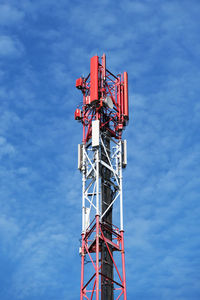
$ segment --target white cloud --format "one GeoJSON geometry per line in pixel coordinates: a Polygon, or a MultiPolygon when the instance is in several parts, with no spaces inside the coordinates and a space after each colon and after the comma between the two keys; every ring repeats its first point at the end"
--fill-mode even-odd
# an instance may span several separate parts
{"type": "Polygon", "coordinates": [[[11,36],[5,35],[1,35],[0,38],[0,57],[17,57],[21,56],[24,51],[24,47],[23,46],[19,40],[15,38],[11,38],[11,36]]]}
{"type": "Polygon", "coordinates": [[[16,293],[21,300],[27,297],[27,296],[40,295],[48,292],[46,291],[63,285],[63,281],[62,276],[59,275],[64,265],[69,245],[73,245],[73,237],[71,233],[67,233],[65,228],[63,227],[56,220],[56,223],[51,222],[38,226],[35,228],[29,228],[26,236],[21,236],[20,248],[15,253],[16,260],[20,262],[13,277],[12,285],[16,293]]]}
{"type": "Polygon", "coordinates": [[[22,20],[24,16],[24,12],[16,8],[15,7],[8,4],[0,4],[0,25],[10,25],[15,24],[22,20]]]}
{"type": "MultiPolygon", "coordinates": [[[[19,232],[19,228],[18,225],[14,219],[5,215],[0,214],[0,233],[1,249],[4,252],[8,254],[12,253],[11,247],[13,239],[15,239],[17,236],[19,232]]],[[[1,200],[3,200],[2,198],[1,200]]]]}
{"type": "MultiPolygon", "coordinates": [[[[5,134],[6,134],[10,127],[15,126],[17,125],[15,124],[19,124],[20,119],[19,118],[15,112],[8,110],[4,109],[3,111],[3,108],[0,117],[0,134],[4,135],[5,134]]],[[[8,95],[5,90],[2,95],[0,93],[1,102],[6,99],[8,102],[8,99],[9,95],[8,95]]]]}
{"type": "Polygon", "coordinates": [[[0,159],[5,155],[11,155],[15,153],[15,150],[14,146],[7,142],[6,138],[1,136],[0,137],[0,159]]]}
{"type": "Polygon", "coordinates": [[[58,85],[59,86],[66,87],[66,86],[69,82],[70,78],[69,80],[68,70],[67,70],[65,65],[64,64],[54,63],[50,68],[50,73],[52,78],[58,85]]]}

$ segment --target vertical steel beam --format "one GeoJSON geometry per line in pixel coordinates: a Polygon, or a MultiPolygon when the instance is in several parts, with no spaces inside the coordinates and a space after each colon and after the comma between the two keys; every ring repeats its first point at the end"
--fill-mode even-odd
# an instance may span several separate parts
{"type": "Polygon", "coordinates": [[[119,144],[120,149],[119,156],[119,171],[120,187],[120,230],[124,230],[123,223],[123,189],[122,180],[123,180],[122,173],[122,141],[120,141],[120,146],[119,144]]]}
{"type": "Polygon", "coordinates": [[[121,234],[121,240],[122,238],[121,245],[122,245],[121,248],[122,248],[121,251],[122,261],[122,265],[123,281],[123,286],[124,300],[127,300],[126,282],[125,266],[125,257],[124,242],[124,232],[122,229],[121,234]]]}
{"type": "Polygon", "coordinates": [[[86,161],[85,154],[86,148],[85,150],[85,145],[83,145],[82,149],[79,151],[82,151],[82,162],[80,162],[82,170],[82,233],[85,233],[85,194],[84,196],[85,190],[86,174],[86,170],[85,165],[86,161]]]}
{"type": "Polygon", "coordinates": [[[81,288],[80,295],[81,295],[80,299],[83,300],[84,290],[83,292],[84,280],[84,255],[85,257],[84,250],[84,233],[82,233],[82,239],[81,254],[81,288]]]}
{"type": "Polygon", "coordinates": [[[99,280],[99,234],[100,230],[99,225],[99,215],[96,215],[96,300],[99,300],[99,285],[100,287],[99,280]]]}

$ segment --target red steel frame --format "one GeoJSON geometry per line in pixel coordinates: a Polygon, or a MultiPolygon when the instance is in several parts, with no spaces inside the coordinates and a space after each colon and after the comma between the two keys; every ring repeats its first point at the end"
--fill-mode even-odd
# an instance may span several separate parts
{"type": "Polygon", "coordinates": [[[89,141],[91,137],[92,127],[92,121],[98,119],[101,121],[100,129],[103,130],[106,126],[106,130],[110,132],[111,136],[117,139],[121,139],[122,131],[128,123],[129,116],[128,107],[128,76],[127,72],[125,72],[116,76],[106,69],[106,58],[104,53],[101,64],[99,63],[98,56],[91,57],[91,71],[89,75],[85,78],[81,78],[77,79],[76,83],[76,87],[82,91],[83,97],[83,103],[80,110],[81,114],[81,117],[75,118],[81,121],[83,125],[83,142],[84,144],[89,141]],[[106,99],[110,98],[113,106],[112,108],[106,105],[106,99]],[[106,116],[106,120],[102,119],[106,116]]]}
{"type": "Polygon", "coordinates": [[[124,231],[122,230],[120,231],[116,226],[110,225],[110,229],[112,233],[115,237],[116,242],[111,241],[108,239],[106,239],[103,233],[103,228],[105,225],[107,230],[109,225],[102,224],[99,220],[98,214],[95,218],[94,223],[90,225],[91,229],[84,234],[82,234],[81,262],[81,283],[80,298],[81,300],[85,299],[92,300],[94,295],[96,295],[96,300],[100,300],[99,296],[101,291],[99,288],[100,284],[99,276],[103,276],[117,286],[119,287],[114,289],[119,291],[116,300],[120,299],[123,294],[125,300],[127,300],[126,287],[125,264],[124,238],[124,231]],[[116,272],[118,276],[118,280],[114,280],[105,276],[105,275],[101,273],[101,266],[99,258],[100,248],[100,240],[104,241],[108,250],[114,265],[116,272]],[[94,268],[94,273],[84,284],[84,259],[87,254],[94,268]],[[110,251],[109,244],[113,246],[113,250],[121,252],[122,266],[122,275],[120,272],[115,261],[114,257],[110,251]],[[91,242],[90,238],[93,233],[95,234],[95,239],[91,242]],[[95,253],[96,263],[92,257],[91,253],[95,253]],[[90,284],[93,288],[86,289],[90,284]]]}
{"type": "MultiPolygon", "coordinates": [[[[101,64],[99,61],[99,57],[95,56],[91,58],[91,63],[90,74],[85,78],[82,77],[76,80],[76,87],[82,91],[83,97],[83,105],[75,111],[75,119],[81,121],[83,128],[83,144],[85,145],[91,139],[92,131],[92,120],[100,120],[100,131],[108,131],[111,137],[117,140],[121,140],[122,135],[122,131],[128,123],[129,116],[128,107],[128,76],[126,72],[121,75],[116,76],[106,69],[106,58],[104,53],[101,59],[101,64]]],[[[127,300],[126,286],[125,267],[124,238],[124,232],[123,227],[119,228],[111,224],[105,224],[100,221],[100,216],[97,214],[95,218],[86,231],[82,233],[81,260],[81,279],[80,300],[86,299],[89,300],[95,299],[100,300],[101,291],[100,284],[100,279],[103,275],[107,280],[112,282],[115,291],[119,291],[116,300],[120,299],[123,295],[123,299],[127,300]],[[114,266],[118,278],[115,280],[107,277],[101,273],[101,262],[100,258],[101,248],[101,240],[105,243],[114,266]],[[117,264],[111,251],[109,246],[112,246],[113,251],[120,252],[121,256],[122,270],[117,269],[117,264]],[[85,280],[85,259],[87,257],[93,267],[93,273],[85,280]],[[104,226],[112,233],[113,240],[106,239],[103,233],[104,226]]]]}

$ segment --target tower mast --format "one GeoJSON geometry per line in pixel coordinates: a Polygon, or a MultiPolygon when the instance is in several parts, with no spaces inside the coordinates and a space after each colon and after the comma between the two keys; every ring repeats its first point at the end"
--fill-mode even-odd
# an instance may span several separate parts
{"type": "Polygon", "coordinates": [[[81,77],[76,80],[76,88],[82,91],[83,99],[83,104],[75,110],[75,119],[81,122],[83,126],[83,138],[82,143],[78,145],[78,167],[82,174],[82,243],[80,248],[81,260],[81,281],[80,300],[86,299],[109,300],[127,299],[126,292],[125,264],[124,243],[123,212],[122,177],[122,169],[127,165],[126,142],[122,140],[122,131],[128,123],[129,116],[128,105],[128,77],[127,72],[117,76],[111,73],[106,67],[106,57],[104,53],[100,60],[97,55],[91,58],[89,75],[85,78],[81,77]],[[119,259],[116,258],[121,254],[121,263],[119,268],[119,259]]]}

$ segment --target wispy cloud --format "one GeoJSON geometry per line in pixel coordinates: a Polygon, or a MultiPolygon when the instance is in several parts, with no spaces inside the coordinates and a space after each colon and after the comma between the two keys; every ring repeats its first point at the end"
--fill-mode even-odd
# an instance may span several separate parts
{"type": "Polygon", "coordinates": [[[23,20],[24,16],[24,12],[11,5],[7,3],[0,5],[0,24],[3,26],[17,25],[15,24],[18,23],[22,20],[23,20]]]}
{"type": "Polygon", "coordinates": [[[16,295],[18,295],[19,299],[23,299],[28,296],[34,297],[34,296],[38,295],[38,288],[40,291],[40,295],[46,295],[50,293],[59,286],[63,289],[64,280],[65,279],[58,275],[63,271],[63,266],[67,267],[65,260],[65,254],[72,240],[71,234],[64,233],[61,225],[52,223],[53,224],[47,224],[45,223],[39,227],[33,228],[31,232],[30,229],[20,242],[20,248],[16,255],[18,263],[12,282],[16,295]],[[49,283],[51,287],[49,291],[49,283]]]}
{"type": "Polygon", "coordinates": [[[21,42],[17,39],[10,36],[5,35],[1,35],[0,38],[0,57],[12,57],[18,57],[22,55],[24,51],[24,48],[21,42]]]}
{"type": "Polygon", "coordinates": [[[49,0],[39,1],[21,1],[13,0],[0,3],[0,109],[0,237],[1,247],[0,298],[7,300],[64,299],[74,300],[79,298],[80,260],[78,251],[81,223],[81,177],[77,169],[77,144],[81,142],[81,126],[73,120],[74,109],[82,100],[80,93],[74,88],[76,78],[89,73],[90,56],[106,52],[108,68],[115,74],[127,70],[129,75],[130,122],[124,134],[128,141],[128,166],[124,173],[124,207],[128,297],[132,299],[166,300],[171,299],[199,299],[199,200],[199,114],[200,110],[199,97],[199,4],[196,0],[188,1],[125,1],[115,3],[111,1],[85,1],[81,3],[49,0]]]}
{"type": "Polygon", "coordinates": [[[5,138],[0,136],[0,159],[5,155],[12,155],[15,151],[14,147],[10,144],[7,142],[5,138]]]}

